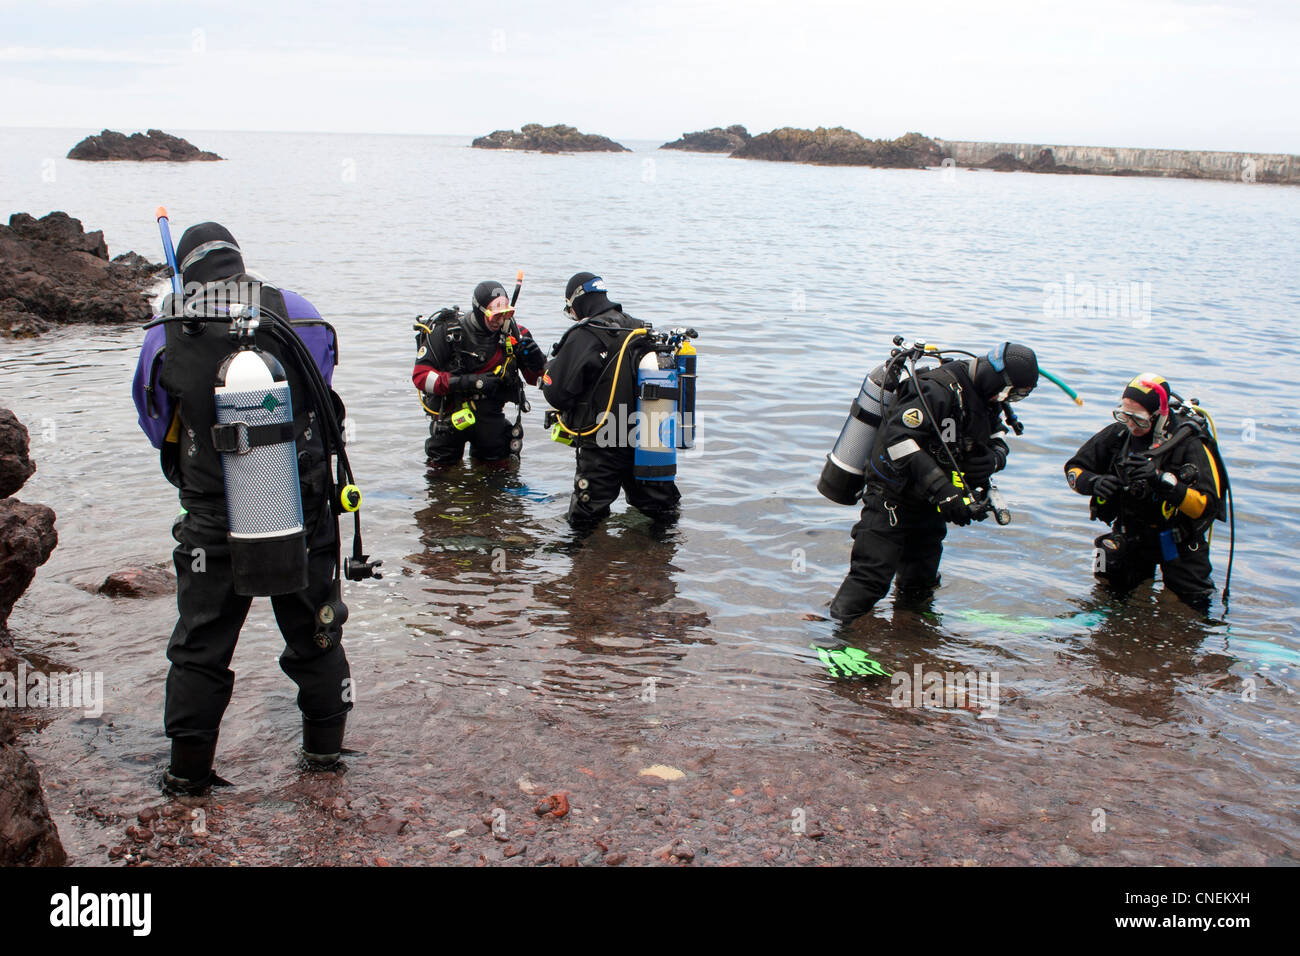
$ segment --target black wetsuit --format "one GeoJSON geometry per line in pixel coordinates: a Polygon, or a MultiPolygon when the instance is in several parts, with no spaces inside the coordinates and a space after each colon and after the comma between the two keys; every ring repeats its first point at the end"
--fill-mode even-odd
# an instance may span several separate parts
{"type": "Polygon", "coordinates": [[[435,320],[417,335],[417,358],[412,378],[425,404],[434,414],[425,448],[430,463],[441,468],[461,461],[467,441],[472,459],[499,464],[518,457],[523,433],[503,414],[506,401],[521,404],[524,400],[520,373],[527,384],[536,384],[546,359],[526,328],[518,328],[513,357],[507,357],[504,345],[509,333],[493,332],[484,328],[472,312],[435,320]],[[470,401],[476,423],[464,429],[456,429],[449,418],[466,403],[470,401]],[[491,388],[488,395],[471,383],[480,378],[491,388]],[[512,366],[499,374],[507,360],[512,366]]]}
{"type": "Polygon", "coordinates": [[[972,489],[985,487],[991,475],[1005,466],[1007,447],[994,433],[1004,431],[991,405],[977,394],[965,362],[948,362],[939,367],[918,370],[929,413],[919,398],[914,380],[905,381],[899,388],[879,429],[869,467],[861,517],[852,532],[851,568],[830,605],[830,615],[845,622],[861,615],[887,594],[892,580],[897,576],[899,588],[910,597],[928,594],[939,582],[939,567],[948,524],[935,506],[935,494],[949,486],[953,471],[935,428],[936,421],[972,489]]]}
{"type": "MultiPolygon", "coordinates": [[[[230,552],[223,466],[210,434],[215,419],[214,384],[219,363],[235,349],[222,324],[210,323],[197,334],[187,334],[179,321],[166,324],[166,352],[156,386],[166,391],[175,409],[175,423],[160,453],[164,472],[178,488],[185,513],[173,526],[179,617],[166,651],[172,665],[165,684],[165,731],[169,738],[214,743],[235,682],[229,665],[252,598],[236,593],[230,552]]],[[[297,364],[267,332],[257,337],[258,347],[280,360],[290,384],[308,559],[308,588],[269,598],[286,646],[280,657],[281,668],[298,686],[298,704],[307,723],[336,727],[353,706],[348,692],[349,664],[339,641],[319,642],[315,611],[334,594],[338,526],[328,493],[330,463],[321,440],[322,423],[297,364]]],[[[280,293],[268,285],[261,287],[261,304],[282,316],[287,313],[280,293]]]]}
{"type": "Polygon", "coordinates": [[[1098,537],[1094,567],[1097,577],[1121,593],[1152,577],[1158,565],[1165,585],[1189,606],[1205,609],[1214,590],[1206,531],[1219,514],[1224,479],[1198,425],[1176,415],[1168,427],[1169,439],[1151,453],[1152,435],[1132,436],[1125,424],[1113,423],[1089,439],[1065,465],[1066,476],[1074,490],[1089,496],[1092,517],[1112,525],[1112,534],[1098,537]],[[1178,477],[1177,484],[1151,479],[1130,486],[1131,467],[1125,464],[1130,455],[1153,454],[1158,471],[1178,477]],[[1104,501],[1093,492],[1099,476],[1114,475],[1128,487],[1104,501]]]}
{"type": "Polygon", "coordinates": [[[638,479],[634,473],[635,448],[626,442],[637,404],[637,361],[644,352],[633,339],[619,363],[619,353],[632,330],[647,328],[646,324],[613,308],[573,325],[554,348],[540,387],[549,404],[560,412],[563,423],[575,432],[590,432],[573,436],[576,455],[575,483],[568,513],[570,525],[585,529],[605,518],[621,489],[630,505],[657,520],[667,521],[676,517],[681,496],[674,481],[638,479]]]}

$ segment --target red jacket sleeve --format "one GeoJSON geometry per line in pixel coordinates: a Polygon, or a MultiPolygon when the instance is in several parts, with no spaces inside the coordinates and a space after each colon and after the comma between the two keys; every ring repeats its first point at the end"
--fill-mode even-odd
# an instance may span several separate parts
{"type": "Polygon", "coordinates": [[[416,388],[425,392],[431,391],[436,395],[442,396],[447,394],[449,389],[449,373],[438,370],[429,365],[423,364],[416,364],[413,371],[412,378],[416,388]],[[436,378],[432,390],[426,388],[427,380],[431,374],[436,378]]]}

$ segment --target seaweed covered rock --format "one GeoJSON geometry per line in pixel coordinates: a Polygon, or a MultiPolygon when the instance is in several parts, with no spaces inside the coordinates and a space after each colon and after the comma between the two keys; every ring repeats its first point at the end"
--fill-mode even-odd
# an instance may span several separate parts
{"type": "Polygon", "coordinates": [[[71,149],[67,155],[68,159],[87,161],[155,161],[169,162],[220,161],[223,157],[211,152],[201,150],[186,140],[156,129],[149,129],[146,134],[136,133],[129,136],[119,132],[105,129],[100,134],[88,136],[71,149]]]}
{"type": "Polygon", "coordinates": [[[63,212],[53,212],[38,220],[23,212],[12,215],[8,226],[0,226],[0,335],[19,337],[36,335],[62,323],[146,322],[152,314],[147,289],[168,267],[154,264],[131,252],[111,261],[102,231],[85,232],[81,222],[63,212]]]}
{"type": "Polygon", "coordinates": [[[662,145],[660,149],[674,149],[687,151],[731,153],[748,143],[751,137],[743,125],[733,125],[726,128],[717,127],[701,131],[686,133],[679,139],[662,145]]]}
{"type": "Polygon", "coordinates": [[[910,132],[894,140],[871,140],[843,127],[810,130],[786,127],[755,136],[732,154],[733,158],[758,159],[783,162],[794,162],[824,165],[854,165],[899,168],[921,168],[940,165],[947,155],[934,140],[919,133],[910,132]]]}
{"type": "Polygon", "coordinates": [[[613,152],[631,152],[628,148],[604,136],[582,133],[573,127],[562,124],[546,127],[536,124],[525,124],[519,132],[508,130],[497,130],[488,135],[474,139],[471,145],[475,148],[537,151],[551,153],[600,151],[613,152]]]}
{"type": "Polygon", "coordinates": [[[1001,171],[1025,171],[1029,170],[1029,164],[1022,161],[1009,152],[1002,152],[982,164],[979,168],[1001,171]]]}

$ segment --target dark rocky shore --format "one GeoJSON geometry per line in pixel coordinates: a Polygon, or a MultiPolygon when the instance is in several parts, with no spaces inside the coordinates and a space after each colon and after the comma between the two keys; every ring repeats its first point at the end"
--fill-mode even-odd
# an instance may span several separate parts
{"type": "Polygon", "coordinates": [[[684,133],[682,137],[675,141],[663,144],[660,148],[688,151],[718,153],[731,153],[748,143],[752,137],[743,125],[733,125],[724,129],[717,127],[702,131],[684,133]]]}
{"type": "Polygon", "coordinates": [[[843,127],[810,130],[785,127],[755,136],[746,144],[732,153],[732,158],[737,158],[830,165],[853,165],[898,168],[921,168],[940,165],[946,155],[934,140],[921,134],[912,132],[893,140],[871,140],[843,127]]]}
{"type": "Polygon", "coordinates": [[[609,152],[631,152],[628,148],[604,136],[582,133],[573,127],[562,124],[546,127],[536,124],[525,124],[521,131],[497,130],[488,135],[474,139],[471,145],[475,148],[537,151],[545,153],[588,152],[600,151],[609,152]]]}
{"type": "Polygon", "coordinates": [[[87,161],[143,161],[166,162],[217,161],[224,159],[215,153],[201,150],[185,140],[156,129],[149,129],[146,134],[136,133],[129,136],[119,132],[105,129],[100,134],[88,136],[71,149],[67,155],[68,159],[87,161]]]}
{"type": "Polygon", "coordinates": [[[15,213],[7,226],[0,226],[0,335],[23,337],[41,334],[60,324],[88,323],[146,322],[152,316],[147,290],[168,268],[129,252],[110,260],[102,231],[85,232],[81,222],[62,212],[53,212],[38,220],[25,213],[15,213]]]}
{"type": "MultiPolygon", "coordinates": [[[[28,454],[29,432],[8,409],[0,409],[0,672],[8,675],[7,681],[16,681],[24,661],[15,651],[6,623],[13,606],[32,582],[37,568],[48,560],[57,543],[54,512],[44,505],[23,503],[13,496],[36,470],[28,454]]],[[[0,702],[0,865],[64,865],[67,857],[48,811],[42,791],[39,772],[16,740],[21,726],[5,702],[0,702]]]]}

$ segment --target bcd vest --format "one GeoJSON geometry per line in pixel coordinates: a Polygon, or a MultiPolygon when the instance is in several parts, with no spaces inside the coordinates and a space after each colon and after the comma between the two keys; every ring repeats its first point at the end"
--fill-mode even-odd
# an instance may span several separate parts
{"type": "MultiPolygon", "coordinates": [[[[181,505],[190,512],[226,521],[225,492],[221,455],[213,445],[212,426],[217,424],[214,391],[219,367],[239,346],[228,334],[229,322],[221,320],[192,323],[176,320],[165,323],[165,356],[158,382],[175,400],[175,427],[160,451],[163,474],[180,489],[181,505]]],[[[320,434],[320,414],[313,405],[295,356],[287,355],[268,333],[256,337],[256,347],[279,360],[290,387],[304,512],[310,516],[319,512],[328,484],[328,467],[320,434]]],[[[254,297],[241,293],[260,291],[259,306],[284,318],[287,309],[279,289],[242,275],[219,285],[225,303],[254,297]],[[228,295],[232,289],[242,290],[240,295],[228,295]]],[[[162,314],[169,314],[166,303],[162,314]]]]}
{"type": "MultiPolygon", "coordinates": [[[[416,327],[417,362],[427,362],[437,369],[453,375],[478,373],[500,350],[500,336],[484,332],[477,332],[468,324],[474,321],[471,314],[462,313],[455,307],[440,310],[424,328],[416,327]]],[[[474,404],[485,409],[499,411],[505,401],[515,401],[508,386],[489,399],[478,399],[474,404]]],[[[440,415],[446,398],[422,395],[421,402],[431,414],[440,415]]],[[[522,387],[518,398],[522,400],[522,387]]]]}
{"type": "MultiPolygon", "coordinates": [[[[610,415],[617,423],[621,408],[625,409],[623,414],[630,417],[637,410],[637,365],[651,344],[648,335],[637,336],[624,353],[622,363],[618,361],[619,353],[632,330],[648,328],[647,324],[614,309],[576,324],[565,332],[556,349],[563,348],[568,337],[579,329],[584,329],[597,340],[590,347],[604,355],[602,371],[587,391],[563,417],[564,423],[576,432],[588,431],[601,422],[606,408],[610,408],[610,415]]],[[[584,445],[597,443],[593,435],[574,439],[584,445]]]]}

